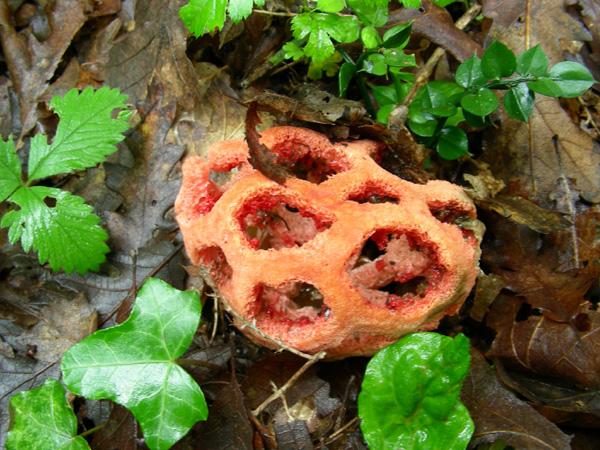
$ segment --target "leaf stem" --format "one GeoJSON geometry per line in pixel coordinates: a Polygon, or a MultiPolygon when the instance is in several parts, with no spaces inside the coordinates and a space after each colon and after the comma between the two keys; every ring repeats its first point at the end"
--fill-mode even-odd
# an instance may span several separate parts
{"type": "MultiPolygon", "coordinates": [[[[357,70],[354,76],[355,76],[361,95],[365,104],[365,107],[372,118],[376,116],[374,107],[372,103],[369,95],[367,90],[366,83],[359,68],[357,67],[357,70]]],[[[337,46],[336,48],[343,58],[346,61],[356,66],[358,65],[354,61],[345,51],[341,46],[337,46]]]]}
{"type": "Polygon", "coordinates": [[[94,433],[105,426],[105,424],[102,424],[97,426],[83,432],[78,435],[79,436],[84,438],[94,433]]]}

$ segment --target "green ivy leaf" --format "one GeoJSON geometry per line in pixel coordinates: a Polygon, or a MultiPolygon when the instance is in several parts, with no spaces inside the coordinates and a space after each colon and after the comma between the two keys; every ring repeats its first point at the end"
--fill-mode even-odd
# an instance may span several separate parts
{"type": "Polygon", "coordinates": [[[367,2],[363,0],[346,0],[348,7],[350,7],[363,24],[374,27],[381,27],[387,23],[388,15],[387,1],[383,2],[379,2],[379,5],[373,4],[366,4],[367,2]]]}
{"type": "Polygon", "coordinates": [[[505,109],[510,116],[520,121],[527,122],[530,115],[533,109],[535,101],[535,94],[527,87],[527,83],[520,83],[512,87],[504,94],[503,102],[505,109]]]}
{"type": "Polygon", "coordinates": [[[186,434],[197,421],[206,419],[208,412],[204,396],[196,383],[175,361],[189,346],[200,319],[201,304],[197,293],[192,291],[182,292],[157,279],[150,278],[140,289],[129,318],[123,324],[96,332],[68,350],[63,357],[62,368],[65,384],[73,392],[91,399],[110,399],[128,408],[140,423],[147,446],[153,450],[166,450],[186,434]]]}
{"type": "Polygon", "coordinates": [[[353,42],[359,38],[360,21],[355,16],[346,16],[342,17],[334,14],[308,13],[302,13],[292,19],[292,27],[293,36],[297,39],[302,39],[308,36],[308,41],[304,49],[305,54],[310,57],[316,62],[322,62],[332,55],[335,51],[332,39],[342,43],[353,42]]]}
{"type": "Polygon", "coordinates": [[[371,450],[390,450],[394,449],[415,450],[465,450],[474,428],[468,412],[459,400],[460,388],[468,372],[470,358],[469,353],[469,340],[461,333],[454,339],[434,333],[417,333],[405,337],[377,353],[368,364],[358,401],[359,414],[363,434],[371,450]]]}
{"type": "Polygon", "coordinates": [[[517,67],[517,61],[513,52],[504,44],[496,40],[484,51],[481,60],[481,68],[484,75],[489,79],[499,79],[503,77],[508,77],[514,74],[517,67]]]}
{"type": "Polygon", "coordinates": [[[341,67],[338,75],[339,93],[339,97],[345,97],[347,89],[351,80],[355,76],[357,72],[356,65],[349,62],[345,62],[341,67]]]}
{"type": "Polygon", "coordinates": [[[54,109],[60,118],[55,137],[51,145],[47,145],[44,135],[38,134],[32,139],[29,160],[29,180],[39,179],[62,173],[67,173],[75,169],[83,169],[91,167],[103,161],[105,156],[116,151],[115,144],[125,139],[122,133],[130,127],[122,115],[115,120],[111,116],[113,109],[124,109],[127,96],[120,94],[118,89],[112,89],[105,87],[95,91],[91,86],[80,93],[74,89],[70,90],[64,97],[55,96],[50,103],[50,107],[54,109]]]}
{"type": "Polygon", "coordinates": [[[436,150],[442,159],[453,160],[465,155],[469,155],[468,148],[468,138],[463,130],[455,126],[447,126],[442,129],[439,136],[439,139],[436,145],[436,150]]]}
{"type": "Polygon", "coordinates": [[[408,44],[414,20],[407,23],[398,25],[391,28],[384,33],[383,40],[383,47],[388,48],[402,49],[408,44]]]}
{"type": "Polygon", "coordinates": [[[561,91],[561,97],[572,98],[581,95],[589,89],[595,82],[594,78],[588,70],[582,65],[578,63],[569,61],[565,61],[557,64],[550,69],[546,75],[546,77],[556,83],[561,91]]]}
{"type": "Polygon", "coordinates": [[[225,22],[226,14],[227,0],[190,0],[190,2],[179,10],[179,14],[186,26],[197,38],[207,33],[214,33],[215,30],[221,30],[225,22]]]}
{"type": "Polygon", "coordinates": [[[317,4],[316,8],[322,12],[331,13],[336,13],[342,10],[345,6],[345,0],[317,0],[317,4]]]}
{"type": "Polygon", "coordinates": [[[21,176],[22,175],[20,162],[14,146],[12,136],[9,136],[7,143],[0,139],[0,203],[4,200],[20,186],[22,185],[21,176]]]}
{"type": "Polygon", "coordinates": [[[82,274],[90,270],[98,270],[100,264],[105,261],[105,254],[109,249],[104,242],[108,237],[102,228],[97,225],[101,218],[91,213],[92,207],[84,203],[84,199],[59,189],[41,186],[20,187],[8,200],[15,203],[21,208],[9,212],[2,218],[1,227],[9,227],[9,239],[12,244],[20,239],[25,252],[32,248],[39,252],[39,260],[42,264],[48,261],[55,272],[61,268],[69,274],[74,270],[82,274]]]}
{"type": "Polygon", "coordinates": [[[548,59],[539,44],[534,47],[529,49],[521,54],[517,56],[517,73],[523,76],[530,75],[537,77],[541,77],[545,75],[548,69],[548,59]]]}
{"type": "Polygon", "coordinates": [[[481,68],[481,59],[474,55],[465,61],[457,68],[455,77],[456,83],[465,88],[469,88],[483,85],[487,80],[481,68]]]}
{"type": "Polygon", "coordinates": [[[490,89],[482,88],[475,93],[466,95],[461,100],[461,107],[466,111],[472,114],[483,117],[488,115],[497,109],[499,105],[499,102],[496,96],[490,89]]]}
{"type": "Polygon", "coordinates": [[[73,411],[67,403],[64,389],[58,381],[48,378],[43,385],[35,389],[21,392],[16,394],[11,398],[10,405],[14,413],[14,423],[7,436],[6,445],[6,450],[89,450],[89,446],[83,437],[77,436],[77,420],[73,411]]]}

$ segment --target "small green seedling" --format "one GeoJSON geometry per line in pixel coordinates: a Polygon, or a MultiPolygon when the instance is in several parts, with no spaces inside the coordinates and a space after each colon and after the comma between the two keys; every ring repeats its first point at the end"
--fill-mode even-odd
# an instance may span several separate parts
{"type": "MultiPolygon", "coordinates": [[[[152,450],[167,450],[186,434],[196,422],[207,418],[208,410],[204,396],[198,385],[176,362],[189,346],[200,321],[201,303],[198,294],[193,291],[182,292],[157,279],[150,278],[140,289],[129,318],[120,325],[96,332],[72,347],[64,354],[61,367],[64,383],[71,392],[92,399],[110,399],[129,409],[140,423],[147,446],[152,450]]],[[[54,380],[48,380],[43,387],[17,394],[10,400],[14,413],[14,424],[7,439],[6,450],[41,449],[46,450],[63,449],[76,450],[89,448],[83,438],[75,436],[76,424],[75,416],[66,403],[62,386],[54,380]],[[40,432],[48,438],[40,439],[40,432]]]]}
{"type": "Polygon", "coordinates": [[[371,450],[465,450],[475,427],[466,408],[460,401],[459,396],[462,384],[468,373],[470,360],[468,339],[460,333],[455,339],[435,333],[426,332],[408,335],[377,353],[368,364],[358,401],[358,411],[364,436],[371,450]]]}
{"type": "Polygon", "coordinates": [[[112,110],[125,108],[126,96],[120,94],[118,90],[105,87],[95,91],[90,87],[79,93],[75,90],[70,91],[63,97],[54,97],[50,104],[60,119],[52,144],[48,144],[46,136],[37,133],[31,141],[29,153],[27,181],[23,182],[20,162],[11,137],[5,142],[0,140],[0,201],[8,200],[18,207],[5,214],[1,222],[1,227],[9,227],[9,241],[14,243],[20,240],[25,251],[32,249],[39,252],[39,260],[42,265],[47,260],[54,271],[62,269],[69,273],[75,270],[82,274],[90,270],[98,270],[109,249],[104,241],[109,237],[98,224],[100,218],[92,213],[92,207],[83,203],[84,199],[57,188],[31,185],[38,180],[60,174],[91,167],[105,160],[105,156],[116,151],[115,144],[124,139],[123,133],[129,126],[127,122],[129,111],[122,111],[113,119],[112,110]]]}

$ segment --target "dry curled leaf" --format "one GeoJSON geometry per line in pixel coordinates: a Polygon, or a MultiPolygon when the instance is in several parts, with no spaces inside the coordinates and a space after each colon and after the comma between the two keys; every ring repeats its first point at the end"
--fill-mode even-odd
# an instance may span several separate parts
{"type": "Polygon", "coordinates": [[[600,353],[598,349],[600,345],[600,313],[589,303],[582,304],[572,322],[558,322],[529,310],[530,315],[523,320],[522,316],[529,311],[520,298],[503,295],[496,299],[487,317],[486,324],[497,332],[492,348],[485,355],[489,357],[497,358],[506,366],[515,369],[529,371],[544,375],[563,377],[576,381],[587,387],[600,386],[600,353]]]}

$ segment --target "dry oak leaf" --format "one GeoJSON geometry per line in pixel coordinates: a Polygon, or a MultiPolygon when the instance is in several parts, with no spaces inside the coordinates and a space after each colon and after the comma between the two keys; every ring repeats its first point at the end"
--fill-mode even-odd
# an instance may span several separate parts
{"type": "Polygon", "coordinates": [[[543,375],[569,378],[578,382],[587,387],[592,387],[600,385],[600,314],[589,302],[581,306],[577,318],[571,323],[563,323],[552,320],[543,315],[531,315],[524,320],[518,321],[517,315],[524,301],[516,297],[502,295],[496,299],[487,318],[486,324],[496,331],[497,335],[490,350],[485,355],[491,358],[499,358],[503,365],[519,370],[531,371],[543,375]]]}

